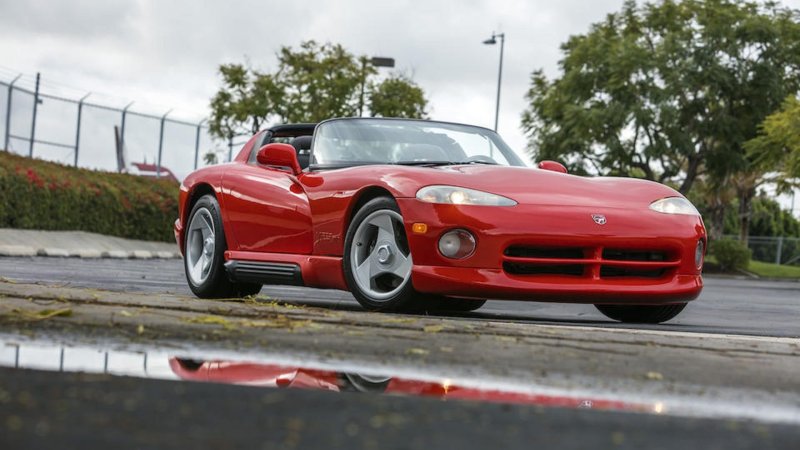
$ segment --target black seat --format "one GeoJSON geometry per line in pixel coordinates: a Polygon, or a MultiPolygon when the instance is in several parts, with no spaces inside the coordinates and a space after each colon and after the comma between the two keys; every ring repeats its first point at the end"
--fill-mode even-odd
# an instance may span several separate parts
{"type": "Polygon", "coordinates": [[[312,141],[312,136],[299,136],[294,138],[291,142],[291,144],[297,152],[298,163],[303,170],[308,167],[310,160],[310,152],[312,141]]]}

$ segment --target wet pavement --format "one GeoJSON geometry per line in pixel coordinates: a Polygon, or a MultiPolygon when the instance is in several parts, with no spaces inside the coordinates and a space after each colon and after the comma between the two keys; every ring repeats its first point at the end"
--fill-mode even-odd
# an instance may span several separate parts
{"type": "Polygon", "coordinates": [[[572,449],[603,448],[630,449],[794,449],[800,437],[797,426],[729,420],[702,419],[581,409],[544,408],[530,405],[485,403],[402,396],[382,396],[297,389],[276,389],[203,383],[177,383],[169,381],[95,375],[0,369],[0,416],[3,420],[0,441],[1,448],[177,448],[394,449],[482,449],[493,448],[516,449],[545,448],[572,449]]]}
{"type": "Polygon", "coordinates": [[[185,281],[175,274],[174,261],[108,261],[111,265],[91,265],[79,260],[0,258],[0,448],[82,447],[92,443],[114,448],[198,447],[215,448],[431,448],[530,447],[537,444],[551,448],[793,448],[800,436],[800,343],[794,303],[800,284],[711,279],[703,298],[669,326],[623,327],[591,315],[587,306],[492,302],[476,314],[434,316],[364,313],[347,293],[296,288],[266,288],[258,299],[205,301],[185,295],[185,281]],[[695,323],[709,317],[711,324],[695,323]]]}
{"type": "MultiPolygon", "coordinates": [[[[614,322],[606,318],[592,306],[551,303],[490,301],[477,312],[458,315],[471,319],[485,319],[517,322],[597,327],[772,336],[800,338],[800,322],[796,319],[800,305],[800,282],[784,281],[780,282],[742,279],[706,277],[704,292],[676,318],[667,323],[658,325],[627,325],[614,322]]],[[[36,282],[128,292],[140,292],[191,295],[187,287],[180,260],[85,260],[74,258],[0,258],[0,277],[26,282],[36,282]]],[[[267,286],[262,289],[261,296],[301,305],[320,306],[333,309],[359,311],[360,307],[349,293],[340,291],[278,286],[267,286]]]]}
{"type": "MultiPolygon", "coordinates": [[[[0,340],[0,440],[1,448],[81,448],[101,445],[112,448],[325,448],[448,448],[481,449],[491,445],[512,448],[642,448],[684,449],[793,448],[800,436],[800,416],[773,417],[769,420],[754,420],[728,410],[710,414],[706,398],[679,402],[662,395],[663,401],[622,399],[625,395],[600,395],[543,388],[534,382],[500,383],[482,378],[472,379],[459,372],[452,378],[420,370],[417,378],[409,367],[400,375],[370,371],[368,366],[304,358],[304,366],[294,365],[284,357],[264,355],[243,360],[214,357],[203,360],[201,351],[149,349],[140,345],[67,344],[62,341],[5,338],[0,340]]],[[[751,408],[744,401],[737,408],[751,408]]]]}
{"type": "Polygon", "coordinates": [[[668,413],[663,402],[626,402],[608,398],[574,395],[568,392],[556,394],[545,390],[537,391],[534,385],[514,388],[509,385],[493,385],[483,380],[462,380],[459,384],[449,377],[409,378],[388,373],[376,374],[372,372],[358,373],[353,365],[333,365],[307,359],[301,367],[286,364],[280,359],[276,361],[263,354],[260,360],[203,359],[199,356],[175,355],[156,349],[145,351],[131,351],[86,345],[68,345],[45,341],[17,342],[0,340],[0,367],[66,372],[88,373],[181,381],[207,382],[269,388],[316,390],[338,392],[358,392],[375,394],[428,397],[444,400],[464,400],[494,403],[526,404],[539,406],[664,414],[668,413]]]}

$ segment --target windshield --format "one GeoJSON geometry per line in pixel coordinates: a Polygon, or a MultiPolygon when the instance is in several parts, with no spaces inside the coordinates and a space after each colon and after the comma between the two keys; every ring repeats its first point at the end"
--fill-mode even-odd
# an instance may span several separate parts
{"type": "Polygon", "coordinates": [[[478,163],[523,166],[521,161],[496,133],[479,127],[419,120],[383,119],[337,119],[321,123],[316,130],[313,148],[314,167],[338,167],[367,164],[406,164],[410,165],[478,163]]]}

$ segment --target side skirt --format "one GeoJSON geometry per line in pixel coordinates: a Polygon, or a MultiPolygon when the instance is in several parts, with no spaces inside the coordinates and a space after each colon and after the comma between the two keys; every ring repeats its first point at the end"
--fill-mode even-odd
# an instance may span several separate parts
{"type": "Polygon", "coordinates": [[[302,286],[304,285],[300,266],[298,264],[288,263],[265,262],[234,260],[230,260],[225,263],[226,271],[231,279],[236,281],[265,284],[270,285],[289,285],[302,286]]]}

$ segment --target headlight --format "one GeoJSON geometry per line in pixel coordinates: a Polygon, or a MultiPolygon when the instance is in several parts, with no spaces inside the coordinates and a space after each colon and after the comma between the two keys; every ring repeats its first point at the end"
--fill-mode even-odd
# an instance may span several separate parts
{"type": "Polygon", "coordinates": [[[700,215],[696,208],[687,199],[680,197],[668,197],[652,202],[649,206],[651,210],[661,213],[667,214],[700,215]]]}
{"type": "Polygon", "coordinates": [[[468,205],[505,206],[515,206],[517,202],[508,198],[494,194],[476,190],[452,186],[435,185],[425,187],[419,190],[415,197],[423,202],[445,204],[468,205]]]}

